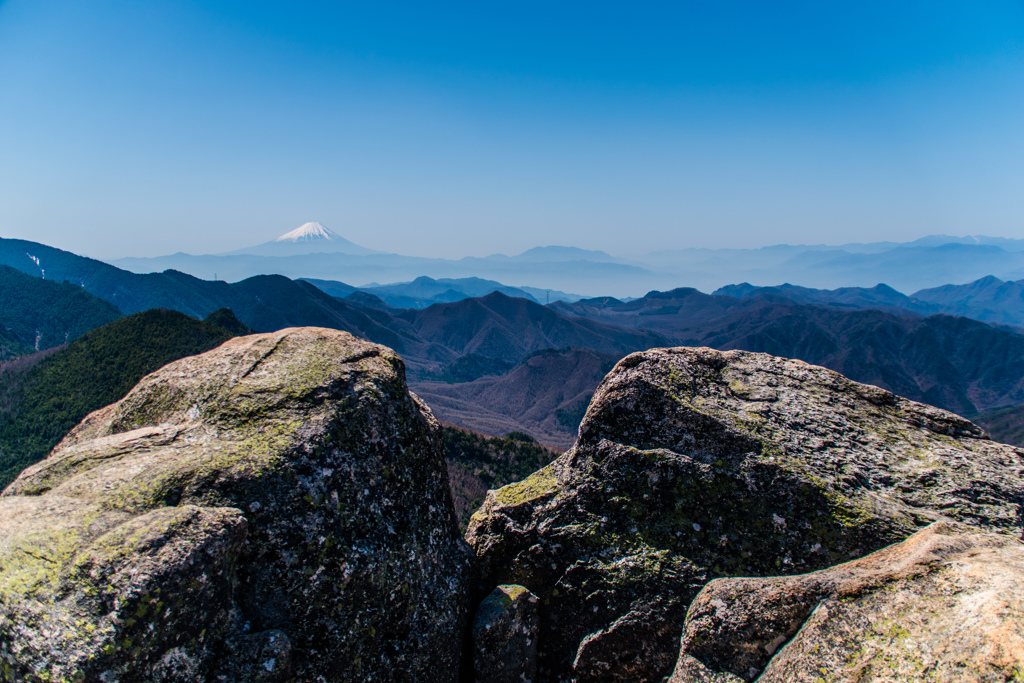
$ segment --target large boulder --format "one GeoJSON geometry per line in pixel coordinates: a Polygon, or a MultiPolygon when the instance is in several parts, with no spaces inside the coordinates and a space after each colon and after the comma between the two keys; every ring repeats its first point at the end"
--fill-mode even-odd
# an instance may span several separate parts
{"type": "Polygon", "coordinates": [[[490,493],[470,523],[467,539],[478,557],[478,591],[503,583],[522,584],[541,598],[540,680],[654,681],[673,672],[687,606],[700,589],[714,577],[805,573],[858,557],[905,538],[936,520],[950,518],[977,527],[1018,534],[1024,487],[1024,451],[990,441],[981,429],[956,415],[898,397],[882,389],[853,382],[830,370],[764,354],[681,347],[636,353],[622,360],[598,388],[580,428],[577,444],[552,464],[523,481],[490,493]]]}
{"type": "Polygon", "coordinates": [[[691,603],[682,638],[679,662],[669,683],[696,683],[703,681],[778,683],[814,683],[818,681],[925,680],[937,683],[1007,681],[1024,677],[1024,544],[1004,535],[978,533],[939,521],[901,542],[857,560],[811,574],[765,578],[724,578],[711,581],[691,603]]]}
{"type": "Polygon", "coordinates": [[[26,470],[0,497],[0,659],[4,680],[49,681],[244,681],[455,680],[467,621],[469,552],[460,536],[450,496],[438,422],[406,387],[403,362],[388,349],[331,329],[303,328],[233,339],[206,354],[177,361],[144,378],[124,399],[87,417],[44,461],[26,470]]]}

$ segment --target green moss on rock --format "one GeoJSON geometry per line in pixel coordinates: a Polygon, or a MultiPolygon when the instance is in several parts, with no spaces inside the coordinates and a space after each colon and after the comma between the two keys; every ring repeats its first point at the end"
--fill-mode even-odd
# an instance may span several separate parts
{"type": "Polygon", "coordinates": [[[657,681],[671,672],[683,619],[690,600],[708,580],[721,576],[760,576],[806,572],[858,557],[906,537],[937,518],[948,516],[970,524],[1019,535],[1018,504],[1024,496],[1024,451],[989,441],[978,427],[957,416],[850,381],[829,370],[762,354],[681,348],[654,350],[626,357],[603,382],[588,409],[577,444],[554,463],[524,482],[490,493],[466,534],[479,559],[482,591],[500,583],[520,583],[540,596],[541,610],[541,679],[657,681]]]}
{"type": "Polygon", "coordinates": [[[123,400],[89,416],[42,462],[28,469],[0,496],[0,635],[0,657],[16,680],[113,677],[122,680],[193,680],[258,671],[253,652],[266,652],[277,680],[387,680],[400,671],[414,677],[455,676],[466,615],[468,554],[458,534],[436,420],[406,389],[403,364],[391,351],[336,331],[305,328],[235,339],[206,354],[173,363],[143,379],[123,400]],[[257,633],[259,646],[241,645],[257,633]]]}

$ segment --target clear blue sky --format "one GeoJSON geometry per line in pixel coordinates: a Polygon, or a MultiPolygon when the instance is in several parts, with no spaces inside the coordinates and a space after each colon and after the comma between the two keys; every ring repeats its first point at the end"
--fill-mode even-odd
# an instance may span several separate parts
{"type": "Polygon", "coordinates": [[[430,257],[515,253],[536,245],[567,244],[625,254],[668,248],[915,239],[929,233],[1024,236],[1024,3],[1020,0],[889,2],[779,2],[553,3],[549,2],[375,3],[0,0],[0,236],[28,238],[97,257],[219,252],[265,241],[313,219],[368,247],[430,257]]]}

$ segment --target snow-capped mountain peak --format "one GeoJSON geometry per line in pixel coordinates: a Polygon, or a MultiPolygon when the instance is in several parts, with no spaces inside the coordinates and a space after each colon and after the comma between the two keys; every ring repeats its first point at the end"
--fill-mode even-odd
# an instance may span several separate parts
{"type": "Polygon", "coordinates": [[[290,242],[329,241],[340,240],[340,236],[318,222],[307,222],[299,227],[277,238],[275,242],[290,242]]]}

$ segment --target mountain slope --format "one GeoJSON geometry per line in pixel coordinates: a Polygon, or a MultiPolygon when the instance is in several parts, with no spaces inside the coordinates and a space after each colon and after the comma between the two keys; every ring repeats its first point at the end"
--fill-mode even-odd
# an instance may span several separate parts
{"type": "Polygon", "coordinates": [[[495,434],[524,431],[546,444],[563,449],[569,447],[594,389],[624,353],[601,353],[589,349],[572,348],[557,350],[549,349],[535,353],[504,375],[485,377],[469,382],[453,384],[431,381],[412,381],[409,386],[430,405],[439,418],[474,430],[495,434]]]}
{"type": "Polygon", "coordinates": [[[914,299],[931,305],[945,313],[963,316],[990,322],[1024,326],[1024,280],[1005,282],[993,276],[989,276],[964,285],[946,285],[919,291],[911,295],[914,299]]]}
{"type": "Polygon", "coordinates": [[[482,434],[451,425],[443,425],[442,432],[453,500],[461,528],[465,530],[471,515],[480,505],[489,489],[495,489],[510,483],[524,479],[556,458],[559,452],[541,445],[528,435],[520,432],[513,432],[504,437],[495,437],[482,434]]]}
{"type": "Polygon", "coordinates": [[[454,358],[470,353],[485,357],[517,362],[530,353],[548,348],[583,347],[605,353],[624,353],[666,344],[666,338],[652,331],[627,329],[579,317],[567,317],[551,307],[542,306],[531,301],[510,297],[497,292],[484,297],[465,300],[450,304],[438,304],[422,310],[407,310],[398,314],[423,338],[450,351],[454,358]]]}
{"type": "Polygon", "coordinates": [[[40,350],[66,343],[87,331],[116,320],[122,314],[114,306],[72,284],[56,282],[29,275],[9,266],[0,265],[0,328],[5,328],[8,335],[30,349],[40,350]]]}
{"type": "Polygon", "coordinates": [[[8,360],[17,357],[30,353],[34,349],[20,341],[8,330],[0,328],[0,361],[8,360]]]}
{"type": "Polygon", "coordinates": [[[964,414],[973,414],[994,406],[1024,403],[1024,335],[969,319],[943,315],[923,317],[909,312],[901,315],[879,310],[844,310],[832,307],[795,303],[779,296],[761,295],[745,299],[701,294],[694,290],[684,289],[654,293],[628,303],[589,300],[567,305],[558,304],[560,309],[609,324],[630,325],[652,330],[672,340],[673,344],[766,352],[831,368],[857,381],[875,384],[910,398],[964,414]]]}
{"type": "Polygon", "coordinates": [[[986,430],[994,440],[1024,448],[1024,405],[996,408],[971,416],[971,420],[986,430]]]}
{"type": "Polygon", "coordinates": [[[8,395],[7,409],[0,413],[0,488],[4,487],[26,466],[43,458],[60,439],[89,413],[121,398],[145,375],[176,359],[206,351],[234,336],[224,329],[170,310],[154,310],[131,315],[89,332],[43,360],[26,374],[0,373],[0,395],[8,395]]]}
{"type": "Polygon", "coordinates": [[[237,295],[228,283],[219,281],[204,281],[176,271],[138,275],[106,264],[99,261],[36,243],[22,240],[0,239],[0,264],[7,265],[24,273],[56,282],[69,282],[110,303],[126,314],[157,308],[167,308],[180,311],[188,315],[201,318],[222,307],[229,307],[251,328],[258,317],[267,313],[258,303],[237,295]]]}

